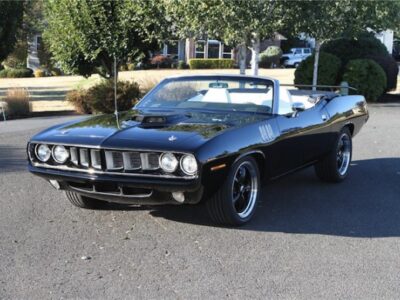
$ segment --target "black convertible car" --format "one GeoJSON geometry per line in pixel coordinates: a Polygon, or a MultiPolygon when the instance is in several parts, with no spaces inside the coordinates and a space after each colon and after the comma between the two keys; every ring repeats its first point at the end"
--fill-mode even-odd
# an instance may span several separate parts
{"type": "Polygon", "coordinates": [[[173,77],[165,79],[146,95],[132,110],[114,115],[101,115],[52,127],[34,136],[28,144],[29,171],[46,179],[56,188],[65,191],[67,197],[74,205],[84,208],[96,208],[107,202],[116,202],[130,204],[195,204],[205,201],[210,215],[214,221],[225,224],[238,225],[249,221],[253,215],[260,195],[262,178],[275,178],[307,166],[314,165],[318,177],[325,181],[339,182],[347,176],[352,154],[352,139],[368,119],[366,100],[361,96],[343,96],[331,92],[316,95],[282,88],[278,81],[270,78],[229,75],[202,75],[173,77]]]}

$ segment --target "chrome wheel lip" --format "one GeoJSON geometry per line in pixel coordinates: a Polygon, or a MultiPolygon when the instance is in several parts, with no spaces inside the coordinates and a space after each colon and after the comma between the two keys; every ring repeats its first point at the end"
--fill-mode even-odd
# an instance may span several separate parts
{"type": "Polygon", "coordinates": [[[351,141],[349,136],[345,133],[344,133],[340,136],[339,141],[339,143],[337,149],[337,170],[340,175],[343,176],[347,173],[348,168],[350,164],[351,158],[351,141]]]}
{"type": "MultiPolygon", "coordinates": [[[[232,185],[232,200],[233,208],[237,214],[241,219],[245,219],[253,212],[256,202],[258,194],[259,187],[257,186],[259,185],[257,176],[257,172],[253,165],[247,161],[243,161],[237,168],[233,178],[232,185]],[[244,167],[250,178],[250,189],[246,198],[246,206],[241,211],[237,211],[235,204],[236,203],[235,198],[235,182],[238,177],[239,173],[244,167]]],[[[240,192],[244,191],[244,187],[242,184],[240,187],[240,192]]]]}

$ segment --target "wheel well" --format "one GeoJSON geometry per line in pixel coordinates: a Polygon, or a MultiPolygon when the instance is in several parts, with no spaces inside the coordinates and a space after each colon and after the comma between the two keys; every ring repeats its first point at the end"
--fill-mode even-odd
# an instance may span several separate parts
{"type": "Polygon", "coordinates": [[[250,156],[254,158],[256,161],[259,168],[260,176],[262,179],[265,175],[265,171],[266,169],[265,162],[265,158],[261,153],[255,152],[257,153],[252,153],[250,156]]]}
{"type": "Polygon", "coordinates": [[[350,132],[353,137],[354,129],[354,124],[350,123],[346,125],[342,128],[348,127],[347,128],[351,131],[350,132]]]}

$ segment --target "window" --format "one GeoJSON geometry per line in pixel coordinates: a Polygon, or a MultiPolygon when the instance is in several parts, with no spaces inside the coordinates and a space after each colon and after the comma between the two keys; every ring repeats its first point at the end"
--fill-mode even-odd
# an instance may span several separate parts
{"type": "Polygon", "coordinates": [[[311,53],[311,50],[307,48],[305,50],[304,48],[304,53],[307,54],[311,53]]]}
{"type": "Polygon", "coordinates": [[[37,36],[36,39],[36,45],[38,52],[41,46],[42,41],[42,37],[41,36],[37,36]]]}
{"type": "Polygon", "coordinates": [[[219,58],[220,52],[220,47],[221,43],[217,41],[212,40],[209,40],[208,43],[208,58],[219,58]]]}
{"type": "Polygon", "coordinates": [[[167,44],[168,49],[167,54],[171,55],[175,55],[178,54],[178,42],[176,41],[169,41],[167,44]]]}
{"type": "Polygon", "coordinates": [[[221,111],[259,113],[271,113],[273,104],[273,82],[269,80],[237,77],[233,76],[214,76],[190,76],[177,78],[167,79],[163,81],[151,92],[144,97],[142,101],[138,104],[137,108],[170,109],[199,110],[205,109],[221,111]]]}
{"type": "Polygon", "coordinates": [[[232,57],[232,47],[229,46],[224,44],[223,46],[222,44],[223,49],[222,58],[231,59],[232,57]]]}
{"type": "Polygon", "coordinates": [[[301,49],[296,49],[294,54],[302,54],[302,53],[301,49]]]}
{"type": "Polygon", "coordinates": [[[195,57],[198,58],[205,58],[205,41],[196,41],[195,48],[195,57]]]}

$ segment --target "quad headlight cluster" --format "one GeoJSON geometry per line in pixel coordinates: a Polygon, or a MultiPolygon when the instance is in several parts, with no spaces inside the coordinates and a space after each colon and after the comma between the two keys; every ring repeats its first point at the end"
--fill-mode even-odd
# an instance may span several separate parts
{"type": "Polygon", "coordinates": [[[197,162],[195,158],[192,154],[185,154],[181,157],[179,161],[178,160],[176,156],[172,153],[168,152],[169,153],[163,153],[160,157],[159,162],[160,166],[165,172],[170,173],[175,172],[180,164],[181,169],[184,173],[188,175],[193,175],[197,173],[198,167],[197,162]]]}
{"type": "Polygon", "coordinates": [[[166,173],[172,174],[176,172],[191,176],[195,175],[198,171],[198,165],[195,157],[191,154],[183,154],[168,152],[161,153],[147,152],[140,152],[92,149],[72,147],[65,147],[61,145],[36,144],[31,148],[36,160],[45,163],[54,164],[67,164],[71,167],[91,168],[108,171],[113,170],[132,172],[137,170],[150,171],[155,171],[160,168],[166,173]],[[132,167],[134,164],[135,168],[132,167]]]}
{"type": "Polygon", "coordinates": [[[38,145],[37,145],[35,150],[36,156],[41,162],[45,162],[49,161],[50,157],[52,156],[54,160],[55,161],[61,164],[66,162],[70,155],[69,151],[63,146],[59,145],[53,146],[52,149],[47,145],[45,144],[40,144],[38,145]]]}

